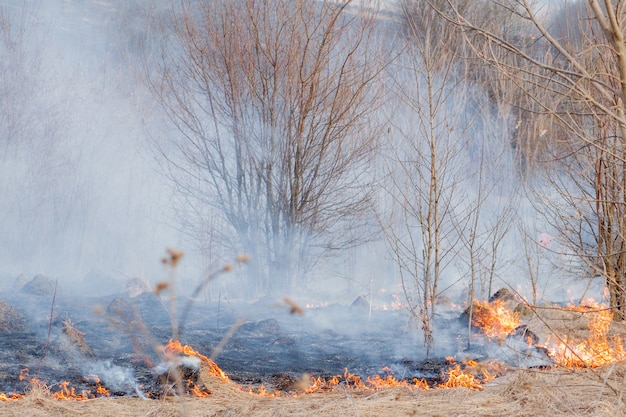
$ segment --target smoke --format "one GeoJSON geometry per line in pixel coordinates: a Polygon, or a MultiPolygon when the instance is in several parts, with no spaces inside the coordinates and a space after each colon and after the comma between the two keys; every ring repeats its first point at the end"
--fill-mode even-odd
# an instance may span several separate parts
{"type": "MultiPolygon", "coordinates": [[[[0,222],[0,263],[4,286],[9,287],[21,272],[29,278],[39,273],[59,279],[60,287],[79,294],[100,295],[123,292],[126,279],[139,277],[152,283],[167,276],[159,262],[166,246],[184,249],[186,254],[176,272],[185,281],[200,281],[206,261],[197,258],[187,235],[178,230],[171,202],[176,201],[146,143],[146,135],[162,128],[161,113],[144,83],[145,64],[168,31],[157,24],[167,5],[145,1],[85,1],[49,0],[32,7],[17,0],[0,1],[0,10],[10,21],[10,33],[0,40],[0,222]]],[[[335,307],[310,311],[292,326],[311,333],[330,331],[348,336],[342,349],[360,358],[370,349],[353,343],[366,333],[370,342],[402,336],[402,342],[377,346],[368,351],[382,364],[387,358],[425,357],[419,323],[401,307],[396,313],[383,313],[374,309],[405,295],[393,257],[379,240],[351,250],[343,257],[320,263],[301,295],[304,303],[337,303],[335,307]],[[361,295],[370,307],[348,307],[361,295]]],[[[504,258],[512,261],[499,271],[495,287],[511,286],[530,300],[528,273],[514,243],[504,250],[504,258]]],[[[554,264],[545,251],[538,254],[547,258],[538,272],[540,294],[569,302],[572,283],[555,279],[554,264]]],[[[439,354],[455,354],[464,347],[456,345],[456,335],[465,329],[453,327],[456,310],[435,321],[437,339],[433,348],[439,354]]],[[[136,386],[131,370],[106,361],[95,363],[89,371],[98,374],[108,386],[122,390],[136,386]]],[[[452,265],[441,286],[451,302],[461,304],[468,298],[462,291],[467,285],[466,265],[452,265]]],[[[220,276],[209,297],[225,304],[229,293],[238,296],[247,294],[236,274],[220,276]]],[[[538,247],[558,244],[544,238],[557,234],[537,223],[538,247]]],[[[530,210],[522,213],[522,223],[536,215],[530,210]]],[[[455,167],[459,176],[466,174],[459,165],[455,167]]],[[[585,292],[586,282],[574,290],[585,292]]],[[[36,312],[45,315],[48,306],[36,312]]]]}
{"type": "MultiPolygon", "coordinates": [[[[82,2],[48,1],[35,5],[25,4],[20,1],[3,1],[0,8],[6,23],[0,49],[2,76],[0,83],[0,191],[1,236],[0,251],[1,274],[14,277],[21,273],[32,276],[38,273],[60,278],[62,282],[90,286],[98,283],[84,281],[97,276],[122,279],[135,276],[155,280],[160,272],[159,258],[167,245],[183,245],[181,238],[168,224],[168,204],[170,193],[155,170],[150,154],[146,149],[144,129],[155,117],[154,106],[140,78],[141,72],[137,37],[128,21],[131,12],[137,12],[135,2],[82,2]]],[[[135,13],[135,19],[141,19],[142,13],[135,13]]]]}
{"type": "Polygon", "coordinates": [[[85,375],[93,374],[98,376],[107,387],[112,390],[122,392],[135,392],[139,397],[144,398],[145,397],[138,383],[135,379],[133,369],[113,364],[110,360],[92,362],[85,366],[85,375]]]}

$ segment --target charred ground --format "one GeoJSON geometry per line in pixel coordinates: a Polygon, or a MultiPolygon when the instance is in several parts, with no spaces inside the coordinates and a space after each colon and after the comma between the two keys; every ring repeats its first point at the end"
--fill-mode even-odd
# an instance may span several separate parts
{"type": "MultiPolygon", "coordinates": [[[[246,386],[258,386],[262,384],[270,390],[289,391],[291,385],[305,374],[327,378],[349,372],[362,377],[393,374],[398,379],[422,379],[434,384],[441,382],[444,372],[452,366],[445,358],[455,346],[442,347],[439,354],[426,359],[418,336],[410,328],[411,324],[406,314],[398,310],[374,310],[361,301],[344,305],[334,304],[295,312],[280,299],[265,299],[250,303],[222,300],[210,302],[196,301],[182,298],[177,301],[179,306],[190,306],[186,318],[178,317],[181,325],[180,341],[213,358],[233,382],[246,386]]],[[[159,350],[173,336],[167,300],[147,291],[131,297],[128,293],[97,297],[78,297],[41,285],[38,292],[28,288],[0,293],[4,313],[0,351],[0,392],[23,392],[29,385],[29,378],[35,377],[53,387],[67,380],[78,391],[95,387],[93,375],[97,375],[113,395],[158,395],[163,391],[158,376],[162,354],[159,350]]],[[[458,316],[445,323],[463,329],[458,316]]]]}

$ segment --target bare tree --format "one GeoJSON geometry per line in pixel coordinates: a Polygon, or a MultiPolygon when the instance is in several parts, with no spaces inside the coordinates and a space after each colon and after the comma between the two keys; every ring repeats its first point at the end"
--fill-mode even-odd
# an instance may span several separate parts
{"type": "Polygon", "coordinates": [[[509,229],[505,221],[512,216],[509,192],[498,188],[503,178],[502,164],[506,163],[507,144],[488,128],[493,122],[487,97],[471,86],[467,63],[455,55],[461,50],[455,40],[454,28],[440,18],[433,10],[416,7],[421,2],[404,2],[408,46],[394,68],[395,94],[400,104],[394,108],[388,156],[389,176],[388,198],[391,202],[389,212],[380,215],[383,231],[400,272],[404,291],[410,312],[421,323],[427,348],[433,343],[432,324],[438,298],[446,289],[442,284],[463,281],[469,286],[470,303],[481,277],[492,277],[497,270],[502,242],[509,229]]]}
{"type": "Polygon", "coordinates": [[[177,32],[164,61],[160,79],[153,79],[152,86],[177,130],[160,149],[167,170],[187,208],[192,228],[194,221],[217,215],[229,228],[220,233],[220,241],[232,248],[249,253],[253,260],[250,271],[255,293],[293,289],[302,282],[298,277],[300,273],[310,271],[321,253],[357,244],[359,225],[365,222],[370,192],[368,175],[379,130],[377,112],[380,101],[380,74],[385,64],[373,38],[375,30],[375,10],[349,1],[238,0],[231,2],[204,1],[184,3],[177,20],[177,32]]]}
{"type": "Polygon", "coordinates": [[[580,268],[578,273],[602,276],[609,290],[614,317],[622,321],[626,314],[626,262],[625,253],[626,163],[624,143],[626,136],[624,109],[626,96],[626,46],[624,42],[625,18],[623,1],[593,0],[566,5],[552,19],[541,12],[540,6],[526,0],[517,0],[505,3],[493,2],[493,7],[506,7],[533,27],[532,42],[522,36],[506,38],[488,30],[454,7],[439,10],[441,15],[482,41],[474,44],[476,53],[524,92],[528,106],[523,109],[533,124],[541,123],[538,138],[545,138],[540,151],[534,155],[541,171],[532,183],[535,203],[553,228],[561,233],[560,237],[570,250],[568,255],[575,258],[580,268]],[[503,53],[515,60],[502,60],[503,53]]]}

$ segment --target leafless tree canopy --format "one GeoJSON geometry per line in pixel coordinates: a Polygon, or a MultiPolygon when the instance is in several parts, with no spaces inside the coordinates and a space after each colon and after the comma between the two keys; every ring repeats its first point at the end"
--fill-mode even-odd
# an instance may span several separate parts
{"type": "Polygon", "coordinates": [[[232,236],[222,235],[224,241],[253,256],[256,291],[296,286],[295,272],[308,270],[322,251],[351,245],[368,206],[368,171],[376,144],[380,85],[377,81],[384,64],[372,36],[375,28],[373,10],[350,2],[270,0],[239,0],[231,2],[208,1],[185,4],[179,16],[176,38],[164,62],[161,80],[152,84],[178,131],[162,150],[167,159],[176,185],[201,217],[216,216],[229,226],[232,236]]]}
{"type": "Polygon", "coordinates": [[[439,8],[439,15],[463,30],[477,55],[496,70],[523,94],[511,102],[520,109],[517,124],[518,144],[540,174],[531,184],[535,203],[550,225],[560,232],[562,240],[583,270],[584,275],[603,276],[611,294],[611,302],[616,318],[623,319],[626,311],[625,284],[626,269],[624,229],[626,196],[626,163],[624,141],[626,137],[624,110],[626,94],[626,46],[624,42],[625,18],[624,1],[594,0],[567,4],[547,15],[539,5],[526,0],[516,0],[508,2],[491,2],[492,7],[501,7],[512,12],[529,30],[518,32],[515,37],[499,34],[485,27],[451,2],[447,2],[448,9],[439,8]]]}

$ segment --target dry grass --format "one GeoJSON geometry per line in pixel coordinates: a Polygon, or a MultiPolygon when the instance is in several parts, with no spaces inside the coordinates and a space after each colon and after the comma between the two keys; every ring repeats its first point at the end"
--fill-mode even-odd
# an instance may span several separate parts
{"type": "Polygon", "coordinates": [[[276,416],[459,416],[602,416],[613,417],[626,415],[622,394],[625,388],[626,364],[622,363],[595,370],[619,389],[620,395],[616,394],[587,370],[519,370],[487,384],[484,391],[472,391],[462,388],[450,390],[414,390],[399,388],[365,392],[348,389],[339,389],[333,392],[308,394],[297,397],[268,398],[247,393],[216,377],[207,382],[213,394],[206,398],[182,397],[148,401],[134,398],[103,398],[85,401],[61,401],[53,399],[44,389],[34,388],[23,400],[0,404],[0,414],[4,416],[128,416],[276,416]]]}
{"type": "Polygon", "coordinates": [[[23,330],[24,325],[22,320],[19,315],[14,308],[0,300],[0,333],[9,333],[15,331],[19,331],[23,330]]]}

